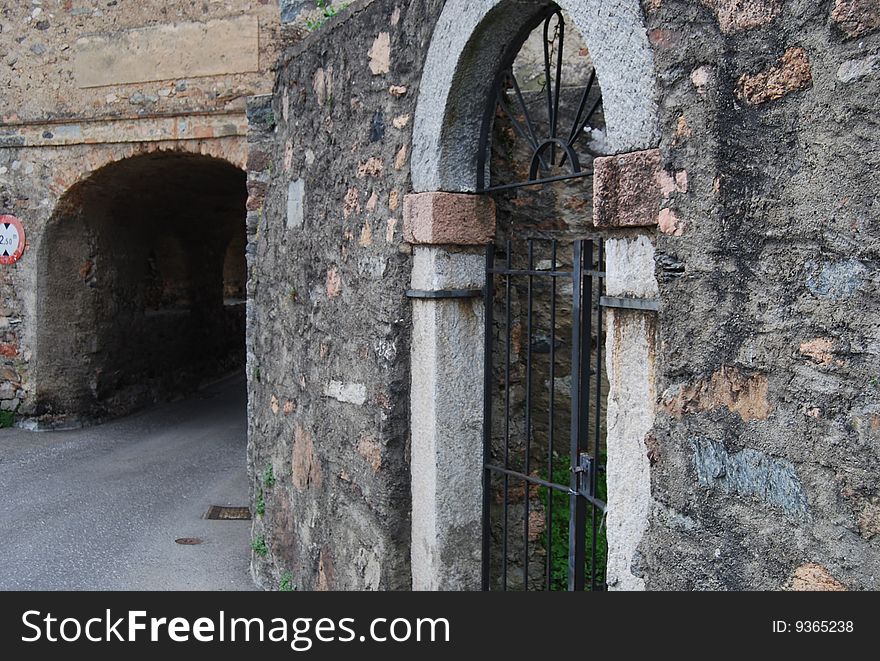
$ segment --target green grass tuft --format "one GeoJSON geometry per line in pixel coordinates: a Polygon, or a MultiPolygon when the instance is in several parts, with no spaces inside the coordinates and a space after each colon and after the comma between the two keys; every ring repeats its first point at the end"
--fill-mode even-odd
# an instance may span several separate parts
{"type": "Polygon", "coordinates": [[[293,582],[292,572],[287,571],[282,574],[281,580],[279,586],[279,591],[286,592],[296,591],[296,586],[293,582]]]}
{"type": "Polygon", "coordinates": [[[262,476],[263,480],[263,485],[267,488],[271,488],[275,485],[276,481],[274,474],[273,468],[270,463],[265,469],[262,476]]]}
{"type": "Polygon", "coordinates": [[[255,553],[264,558],[268,553],[268,547],[264,536],[260,536],[252,540],[251,547],[255,553]]]}
{"type": "Polygon", "coordinates": [[[322,11],[321,15],[315,19],[310,19],[306,20],[306,29],[309,31],[314,31],[320,28],[329,20],[337,16],[339,12],[347,8],[348,4],[344,4],[338,9],[332,6],[332,0],[316,0],[316,7],[322,11]]]}

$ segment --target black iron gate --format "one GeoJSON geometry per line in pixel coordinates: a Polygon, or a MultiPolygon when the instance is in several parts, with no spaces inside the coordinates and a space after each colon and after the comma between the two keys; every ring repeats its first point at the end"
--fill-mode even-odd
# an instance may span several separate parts
{"type": "Polygon", "coordinates": [[[602,317],[600,303],[604,288],[604,247],[601,240],[579,240],[567,243],[530,239],[519,244],[507,241],[505,253],[497,255],[495,245],[487,250],[485,387],[484,416],[483,589],[534,589],[605,590],[605,456],[602,317]]]}

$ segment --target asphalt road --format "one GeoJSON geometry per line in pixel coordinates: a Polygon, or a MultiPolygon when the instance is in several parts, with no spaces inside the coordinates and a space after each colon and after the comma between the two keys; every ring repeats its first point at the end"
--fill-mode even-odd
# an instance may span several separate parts
{"type": "Polygon", "coordinates": [[[250,522],[207,520],[203,518],[210,505],[246,505],[246,395],[243,375],[210,386],[191,398],[160,406],[101,426],[75,431],[40,433],[9,429],[0,431],[0,590],[255,590],[248,573],[250,522]],[[188,537],[202,538],[201,545],[181,546],[174,539],[188,537]]]}

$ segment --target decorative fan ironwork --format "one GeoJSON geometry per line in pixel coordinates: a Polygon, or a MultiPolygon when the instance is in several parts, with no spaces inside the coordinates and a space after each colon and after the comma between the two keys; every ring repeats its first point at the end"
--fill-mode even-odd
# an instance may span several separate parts
{"type": "Polygon", "coordinates": [[[495,81],[495,94],[486,115],[477,173],[479,192],[490,192],[567,180],[590,175],[592,171],[583,169],[579,149],[592,156],[599,154],[584,143],[583,139],[602,104],[601,92],[597,89],[595,68],[591,68],[567,132],[563,130],[562,106],[565,33],[566,23],[559,7],[552,7],[544,17],[525,34],[512,56],[503,66],[495,81]],[[498,110],[506,117],[517,137],[523,141],[531,153],[527,180],[486,187],[487,164],[492,128],[498,110]],[[537,121],[514,70],[514,63],[530,35],[543,24],[543,104],[547,104],[545,121],[537,121]]]}

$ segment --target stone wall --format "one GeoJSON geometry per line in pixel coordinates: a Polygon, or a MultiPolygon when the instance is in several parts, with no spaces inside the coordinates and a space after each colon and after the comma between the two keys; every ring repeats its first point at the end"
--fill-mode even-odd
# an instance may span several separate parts
{"type": "MultiPolygon", "coordinates": [[[[265,502],[265,515],[255,520],[254,537],[267,542],[267,554],[254,556],[254,574],[261,585],[273,589],[288,571],[299,589],[406,589],[410,587],[409,382],[410,304],[406,297],[411,268],[411,249],[403,240],[402,215],[403,197],[409,190],[409,143],[420,67],[439,2],[408,3],[378,0],[356,3],[284,55],[269,118],[277,124],[269,164],[268,191],[260,213],[253,215],[250,342],[251,472],[256,500],[265,502]]],[[[252,177],[252,192],[263,187],[252,177]]]]}
{"type": "Polygon", "coordinates": [[[7,92],[1,116],[5,129],[35,121],[108,117],[129,118],[149,114],[177,114],[185,112],[243,109],[246,98],[265,88],[264,73],[274,64],[280,11],[276,0],[231,0],[222,3],[187,0],[173,3],[162,0],[119,0],[112,2],[93,0],[26,1],[5,4],[0,13],[0,81],[7,92]]]}
{"type": "MultiPolygon", "coordinates": [[[[634,379],[656,408],[627,419],[626,395],[614,401],[615,426],[634,454],[627,459],[644,483],[615,497],[626,520],[618,520],[623,578],[615,587],[742,589],[875,588],[878,569],[878,461],[880,421],[876,284],[878,277],[876,114],[880,46],[876,5],[855,0],[729,2],[725,0],[646,0],[641,4],[656,68],[660,107],[657,230],[615,229],[615,285],[626,295],[628,259],[655,259],[657,284],[646,288],[660,303],[656,321],[615,313],[611,332],[621,353],[609,356],[619,389],[634,379]]],[[[255,497],[265,500],[265,516],[255,522],[255,535],[267,542],[268,553],[255,556],[255,575],[268,588],[289,570],[300,588],[397,588],[409,586],[408,400],[410,307],[404,296],[412,261],[400,234],[402,196],[413,188],[408,172],[412,119],[431,31],[443,2],[374,0],[355,4],[284,57],[272,107],[277,126],[267,195],[253,231],[251,358],[251,462],[255,497]]],[[[625,66],[600,66],[600,83],[625,66]]]]}
{"type": "MultiPolygon", "coordinates": [[[[615,237],[608,268],[621,295],[638,291],[625,281],[631,260],[656,262],[656,320],[614,312],[609,333],[618,351],[608,356],[615,397],[608,409],[629,463],[617,463],[634,489],[616,492],[609,470],[610,535],[618,587],[698,589],[874,589],[880,565],[880,332],[876,313],[880,249],[875,192],[878,188],[876,101],[880,71],[880,10],[869,0],[645,0],[616,24],[602,13],[594,28],[612,46],[596,58],[612,143],[624,151],[647,147],[620,128],[636,113],[642,135],[659,135],[657,229],[621,228],[624,207],[608,205],[611,188],[597,187],[595,212],[618,217],[604,228],[615,237]],[[626,47],[645,48],[643,34],[629,31],[643,18],[653,59],[661,126],[649,127],[655,91],[633,92],[626,47]],[[656,405],[628,417],[627,404],[645,395],[656,405]]],[[[403,197],[415,189],[410,170],[415,112],[426,56],[443,0],[360,0],[315,30],[320,15],[309,3],[283,0],[288,33],[302,40],[283,55],[273,96],[254,103],[246,119],[245,98],[269,92],[278,36],[279,3],[237,0],[222,3],[59,0],[17,3],[0,13],[0,79],[7,94],[0,119],[0,210],[23,220],[29,245],[18,265],[0,267],[0,407],[26,417],[38,412],[41,315],[48,228],[63,194],[108,163],[168,150],[213,158],[248,170],[248,358],[251,474],[256,517],[254,575],[262,586],[273,589],[288,572],[299,589],[398,589],[410,587],[410,388],[411,304],[406,297],[413,263],[402,233],[403,197]]],[[[442,160],[461,153],[417,154],[438,172],[422,173],[418,193],[457,170],[442,160]]],[[[585,17],[598,4],[566,0],[569,11],[585,17]]],[[[492,21],[512,31],[515,14],[492,21]]],[[[510,12],[542,4],[508,2],[510,12]]]]}
{"type": "Polygon", "coordinates": [[[880,275],[876,193],[878,182],[876,96],[880,88],[878,4],[851,0],[758,2],[664,0],[646,3],[648,25],[662,83],[662,153],[665,166],[683,186],[670,186],[656,246],[662,305],[658,320],[658,413],[651,439],[653,513],[633,569],[654,589],[776,589],[807,585],[815,567],[851,589],[876,589],[880,558],[878,527],[880,412],[877,282],[880,275]]]}
{"type": "MultiPolygon", "coordinates": [[[[275,0],[233,0],[222,3],[146,1],[49,0],[5,4],[0,12],[0,83],[5,93],[0,118],[0,213],[16,215],[26,228],[28,246],[18,264],[0,267],[3,288],[0,299],[0,406],[16,413],[20,422],[46,410],[38,401],[41,334],[48,330],[63,346],[66,320],[54,324],[38,310],[49,284],[39,265],[52,259],[47,230],[63,195],[102,167],[135,156],[173,152],[212,157],[243,170],[247,162],[245,103],[248,96],[271,90],[269,70],[276,60],[279,35],[279,6],[275,0]]],[[[170,187],[186,199],[186,175],[169,182],[170,187]]],[[[129,201],[141,209],[156,206],[134,194],[129,201]]],[[[70,379],[71,392],[89,385],[86,381],[70,379]]],[[[183,209],[169,224],[188,224],[183,209]]],[[[233,327],[242,323],[234,319],[237,311],[229,310],[233,327]]]]}

